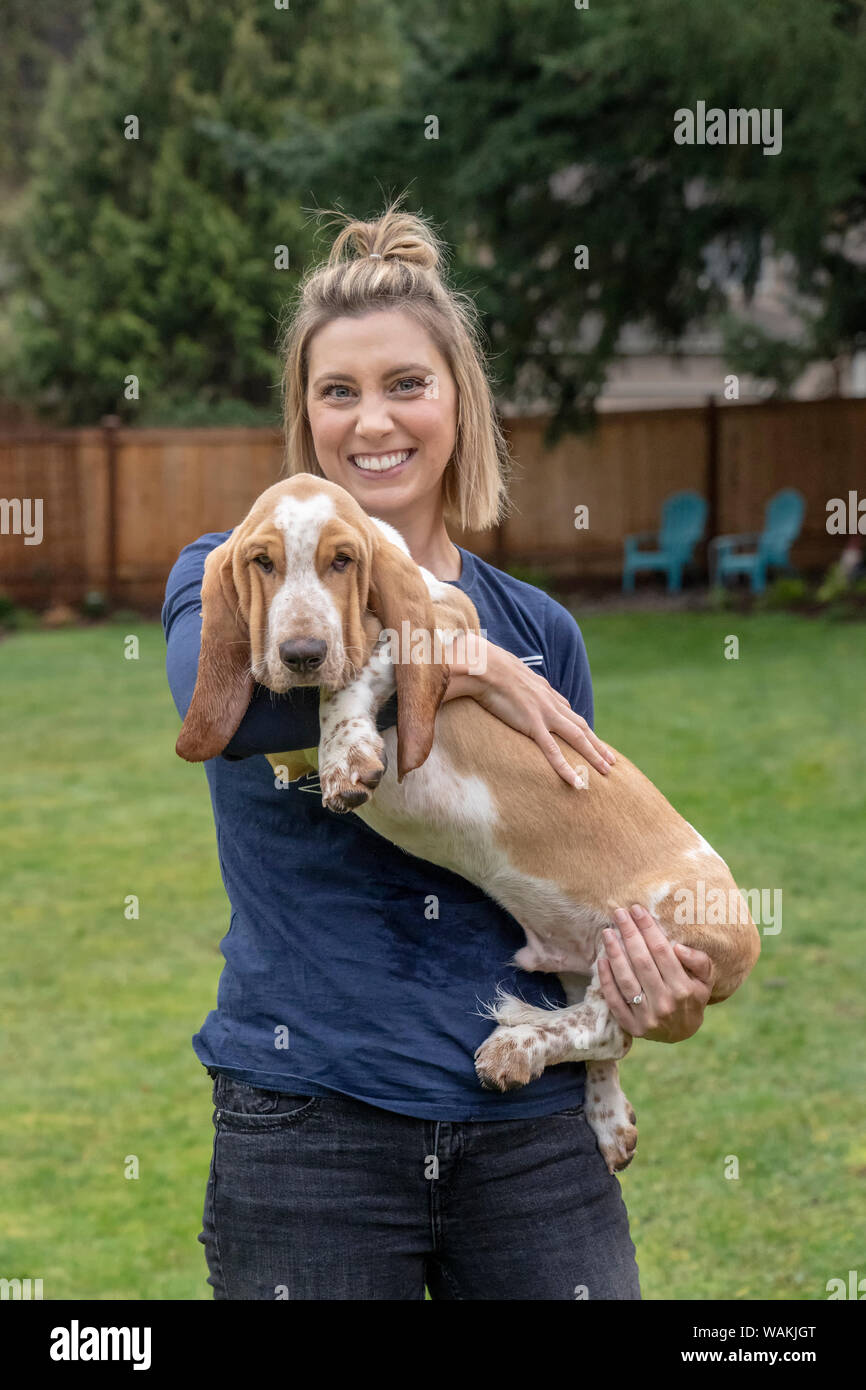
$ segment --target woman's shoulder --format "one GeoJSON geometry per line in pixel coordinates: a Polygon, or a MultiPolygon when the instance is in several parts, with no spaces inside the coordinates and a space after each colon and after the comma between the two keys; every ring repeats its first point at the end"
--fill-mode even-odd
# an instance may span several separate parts
{"type": "Polygon", "coordinates": [[[538,585],[500,569],[476,555],[458,546],[463,558],[463,571],[459,582],[470,597],[475,598],[474,590],[480,597],[497,599],[505,606],[513,606],[527,616],[531,616],[545,628],[563,634],[568,631],[579,633],[580,629],[576,619],[567,607],[538,585]]]}

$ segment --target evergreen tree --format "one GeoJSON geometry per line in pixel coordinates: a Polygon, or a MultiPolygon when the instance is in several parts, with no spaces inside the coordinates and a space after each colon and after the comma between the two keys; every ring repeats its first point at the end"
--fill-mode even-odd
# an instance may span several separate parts
{"type": "MultiPolygon", "coordinates": [[[[301,118],[282,139],[239,149],[225,133],[228,157],[312,184],[324,201],[341,197],[349,208],[373,209],[370,170],[389,188],[411,183],[412,202],[435,214],[447,239],[457,246],[460,281],[477,296],[492,340],[502,389],[517,403],[546,399],[554,410],[553,438],[593,404],[625,326],[642,322],[671,347],[690,325],[707,320],[727,323],[725,287],[732,279],[751,292],[767,253],[789,256],[805,312],[801,356],[807,360],[850,350],[865,324],[866,284],[855,240],[864,225],[866,46],[862,4],[851,0],[763,0],[755,7],[738,0],[607,0],[584,9],[548,0],[419,0],[413,6],[402,92],[376,108],[322,128],[301,118]],[[754,144],[678,144],[674,138],[677,110],[707,108],[782,110],[782,146],[775,155],[754,144]]],[[[791,346],[728,325],[727,339],[743,361],[787,382],[793,363],[791,346]]]]}
{"type": "Polygon", "coordinates": [[[279,188],[256,167],[231,172],[208,127],[225,121],[257,141],[269,138],[293,112],[317,121],[381,96],[394,64],[382,69],[382,54],[397,43],[391,6],[383,0],[357,0],[348,24],[343,0],[318,0],[284,10],[263,6],[238,7],[228,0],[93,0],[81,43],[69,62],[53,70],[32,156],[27,195],[8,235],[11,271],[0,351],[6,394],[16,393],[70,423],[89,422],[110,411],[131,422],[259,418],[277,420],[279,371],[276,343],[280,312],[311,246],[312,230],[302,211],[298,185],[283,173],[279,188]],[[140,399],[126,399],[128,377],[138,377],[140,399]],[[275,247],[287,247],[289,268],[282,268],[275,247]]]}
{"type": "Polygon", "coordinates": [[[275,420],[279,366],[275,351],[279,313],[314,245],[314,228],[301,210],[313,204],[374,216],[392,193],[408,188],[407,206],[427,213],[455,249],[454,278],[480,303],[501,394],[519,405],[545,399],[554,414],[553,435],[584,420],[627,325],[642,324],[670,345],[695,323],[717,323],[742,371],[754,366],[784,390],[804,359],[835,356],[859,345],[866,315],[866,287],[859,249],[866,192],[863,150],[866,50],[862,0],[713,0],[608,0],[582,9],[565,0],[290,0],[291,8],[237,7],[226,0],[92,0],[85,36],[71,62],[54,72],[33,154],[25,211],[15,219],[0,355],[17,392],[81,421],[111,409],[134,421],[188,412],[191,397],[208,420],[237,401],[275,420]],[[792,347],[730,320],[725,290],[732,277],[750,291],[767,253],[787,257],[801,301],[804,337],[792,347]],[[676,143],[676,112],[706,108],[781,110],[782,149],[766,156],[760,144],[676,143]],[[123,381],[132,372],[141,380],[141,402],[123,400],[123,381]],[[289,247],[290,270],[274,269],[277,245],[289,247]],[[123,139],[129,114],[139,117],[139,140],[123,139]]]}

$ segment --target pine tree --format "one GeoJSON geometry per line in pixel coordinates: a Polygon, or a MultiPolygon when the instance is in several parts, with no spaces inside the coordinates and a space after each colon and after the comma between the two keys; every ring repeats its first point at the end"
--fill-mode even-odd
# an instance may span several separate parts
{"type": "MultiPolygon", "coordinates": [[[[303,122],[285,139],[246,149],[245,158],[311,183],[324,201],[340,196],[351,206],[370,204],[370,169],[389,188],[411,183],[412,201],[437,217],[446,238],[458,248],[458,280],[477,297],[491,341],[501,391],[517,404],[547,400],[555,418],[549,437],[581,421],[592,406],[625,327],[643,323],[670,347],[695,323],[728,323],[725,287],[732,279],[750,293],[767,254],[789,257],[804,313],[801,358],[832,356],[853,346],[864,323],[866,283],[858,250],[847,241],[863,231],[866,163],[862,140],[866,94],[866,33],[861,2],[765,0],[753,7],[740,0],[610,0],[581,9],[548,0],[420,0],[411,8],[410,52],[400,93],[358,119],[337,121],[324,130],[303,122]],[[702,100],[709,107],[782,109],[783,137],[780,153],[766,156],[761,145],[675,144],[675,113],[702,100]]],[[[727,326],[746,370],[750,359],[784,383],[795,366],[790,344],[763,341],[727,326]]]]}
{"type": "Polygon", "coordinates": [[[313,229],[301,207],[305,197],[285,174],[278,185],[257,167],[234,168],[213,132],[228,124],[243,140],[263,141],[300,113],[314,121],[334,117],[340,91],[343,109],[381,97],[393,70],[381,57],[396,40],[392,7],[381,0],[360,0],[352,26],[341,21],[346,7],[336,0],[288,8],[240,7],[228,0],[97,0],[87,16],[84,37],[69,62],[53,69],[30,163],[31,181],[10,233],[11,287],[7,290],[1,351],[5,393],[16,393],[67,423],[91,422],[109,411],[130,422],[279,419],[277,335],[280,314],[312,245],[313,229]],[[130,376],[138,378],[139,400],[125,398],[130,376]],[[380,59],[359,70],[353,64],[365,52],[380,59]]]}

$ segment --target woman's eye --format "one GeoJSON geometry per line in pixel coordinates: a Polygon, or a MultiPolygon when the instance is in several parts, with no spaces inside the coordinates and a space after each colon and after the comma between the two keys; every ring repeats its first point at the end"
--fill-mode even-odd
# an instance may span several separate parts
{"type": "MultiPolygon", "coordinates": [[[[341,401],[351,399],[352,389],[341,383],[332,383],[323,388],[321,394],[323,398],[329,398],[341,401]],[[335,395],[336,392],[345,392],[345,395],[335,395]]],[[[425,385],[424,381],[413,377],[400,379],[395,385],[398,394],[407,394],[425,385]],[[406,387],[410,389],[400,389],[406,387]]]]}
{"type": "Polygon", "coordinates": [[[254,557],[254,563],[260,567],[265,573],[271,573],[274,567],[272,560],[268,557],[263,555],[254,557]]]}
{"type": "Polygon", "coordinates": [[[352,557],[344,554],[338,554],[332,562],[332,568],[339,572],[343,572],[352,561],[352,557]]]}

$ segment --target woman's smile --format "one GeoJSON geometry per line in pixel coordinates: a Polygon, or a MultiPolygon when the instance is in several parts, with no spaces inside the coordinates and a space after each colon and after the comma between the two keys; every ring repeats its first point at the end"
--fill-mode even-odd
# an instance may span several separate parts
{"type": "Polygon", "coordinates": [[[417,452],[417,448],[411,447],[392,451],[385,453],[375,453],[359,452],[348,456],[352,469],[368,477],[375,478],[393,477],[402,472],[417,452]]]}

